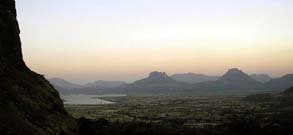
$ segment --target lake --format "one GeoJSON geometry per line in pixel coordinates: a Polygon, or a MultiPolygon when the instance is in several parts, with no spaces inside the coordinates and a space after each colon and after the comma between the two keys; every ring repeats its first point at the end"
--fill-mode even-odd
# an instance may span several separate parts
{"type": "Polygon", "coordinates": [[[65,95],[61,96],[64,101],[64,104],[77,105],[94,105],[109,104],[113,104],[116,102],[107,101],[99,98],[106,97],[122,97],[127,95],[120,94],[116,94],[102,95],[86,95],[80,94],[78,95],[65,95]]]}

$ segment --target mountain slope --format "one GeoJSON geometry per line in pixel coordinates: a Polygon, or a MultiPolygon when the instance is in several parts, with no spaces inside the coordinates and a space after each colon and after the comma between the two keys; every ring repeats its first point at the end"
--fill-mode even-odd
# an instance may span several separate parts
{"type": "Polygon", "coordinates": [[[113,88],[121,86],[126,84],[126,82],[120,81],[108,81],[101,80],[91,83],[89,83],[83,86],[85,87],[89,87],[94,88],[94,87],[103,88],[113,88]]]}
{"type": "Polygon", "coordinates": [[[293,96],[293,86],[287,89],[283,92],[284,95],[288,95],[293,96]]]}
{"type": "Polygon", "coordinates": [[[134,83],[126,85],[123,88],[127,94],[135,95],[136,94],[158,94],[162,93],[179,92],[182,90],[183,90],[190,86],[189,85],[185,83],[178,82],[169,77],[165,72],[161,72],[155,71],[156,72],[151,72],[148,77],[141,80],[135,81],[134,83]]]}
{"type": "Polygon", "coordinates": [[[122,90],[118,88],[121,86],[125,85],[126,83],[122,81],[106,81],[100,80],[95,82],[82,85],[75,84],[60,78],[51,78],[53,79],[48,79],[55,89],[59,90],[58,91],[61,95],[80,94],[123,94],[122,90]]]}
{"type": "Polygon", "coordinates": [[[273,79],[268,75],[266,74],[253,74],[251,75],[250,76],[250,77],[260,82],[265,83],[273,79]]]}
{"type": "Polygon", "coordinates": [[[4,135],[6,134],[13,135],[41,135],[74,134],[75,120],[68,115],[63,106],[63,103],[59,96],[58,92],[40,75],[29,70],[22,59],[21,46],[19,35],[19,27],[16,19],[15,0],[1,0],[0,3],[0,133],[4,135]]]}
{"type": "Polygon", "coordinates": [[[276,90],[280,91],[289,87],[293,86],[293,74],[288,74],[280,78],[273,79],[269,81],[266,83],[265,84],[265,88],[268,90],[276,90]]]}
{"type": "Polygon", "coordinates": [[[282,101],[285,106],[289,104],[288,103],[291,105],[293,105],[293,87],[288,87],[290,88],[285,89],[285,91],[272,93],[262,93],[248,96],[244,98],[245,101],[256,102],[279,102],[278,105],[279,106],[283,105],[279,103],[282,103],[282,101]]]}
{"type": "Polygon", "coordinates": [[[186,73],[184,74],[175,74],[171,76],[171,78],[179,82],[181,82],[193,84],[202,82],[213,81],[217,80],[220,77],[216,76],[209,76],[201,74],[190,73],[186,73]]]}
{"type": "Polygon", "coordinates": [[[232,68],[234,69],[229,69],[223,76],[218,79],[219,80],[214,81],[199,83],[195,84],[193,87],[194,90],[215,91],[239,91],[258,90],[263,89],[263,84],[253,79],[248,75],[242,71],[236,68],[232,68]]]}
{"type": "Polygon", "coordinates": [[[55,86],[60,87],[66,89],[72,89],[79,88],[83,87],[81,85],[72,83],[60,78],[52,78],[47,80],[50,82],[55,88],[55,86]]]}
{"type": "Polygon", "coordinates": [[[61,95],[65,95],[73,93],[74,90],[77,89],[81,89],[82,87],[81,85],[75,84],[60,78],[50,78],[52,79],[48,79],[48,80],[61,95]]]}
{"type": "Polygon", "coordinates": [[[125,84],[126,86],[126,83],[122,81],[106,81],[101,80],[91,83],[89,83],[85,85],[82,86],[84,87],[77,89],[73,89],[71,94],[124,94],[124,90],[120,88],[123,87],[125,84]]]}

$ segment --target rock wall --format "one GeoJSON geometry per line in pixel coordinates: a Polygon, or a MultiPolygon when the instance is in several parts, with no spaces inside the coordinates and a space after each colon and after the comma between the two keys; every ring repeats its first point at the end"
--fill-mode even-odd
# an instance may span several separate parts
{"type": "Polygon", "coordinates": [[[15,0],[0,0],[0,134],[5,135],[58,135],[75,134],[76,121],[68,115],[64,108],[63,103],[58,93],[44,77],[30,70],[25,64],[22,57],[21,43],[19,35],[20,30],[16,19],[15,0]]]}

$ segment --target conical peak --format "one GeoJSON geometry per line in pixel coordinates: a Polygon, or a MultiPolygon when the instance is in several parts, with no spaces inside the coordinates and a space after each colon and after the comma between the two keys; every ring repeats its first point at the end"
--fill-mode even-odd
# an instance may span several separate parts
{"type": "Polygon", "coordinates": [[[239,69],[237,68],[231,68],[233,69],[229,69],[220,79],[220,80],[231,81],[241,80],[245,80],[249,79],[250,81],[250,79],[249,75],[248,75],[239,69]]]}

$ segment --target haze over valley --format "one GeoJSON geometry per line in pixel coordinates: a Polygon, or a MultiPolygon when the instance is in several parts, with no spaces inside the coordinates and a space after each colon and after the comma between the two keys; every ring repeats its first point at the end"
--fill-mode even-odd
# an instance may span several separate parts
{"type": "Polygon", "coordinates": [[[101,80],[90,83],[83,85],[76,84],[72,83],[60,78],[54,78],[48,79],[60,93],[65,95],[72,94],[126,94],[135,95],[154,94],[152,95],[161,94],[182,94],[205,95],[207,94],[212,95],[239,94],[248,94],[265,91],[269,92],[274,91],[281,91],[289,87],[293,84],[293,74],[288,74],[282,77],[278,78],[272,78],[266,74],[255,74],[249,75],[241,70],[236,68],[232,68],[227,71],[224,75],[220,76],[210,76],[201,74],[189,73],[179,74],[175,74],[170,76],[164,72],[160,72],[156,71],[152,72],[146,77],[144,79],[140,79],[130,83],[128,83],[121,81],[105,81],[101,80]]]}
{"type": "Polygon", "coordinates": [[[124,0],[0,0],[0,135],[291,135],[293,130],[293,0],[287,0],[124,0]]]}

